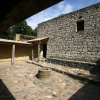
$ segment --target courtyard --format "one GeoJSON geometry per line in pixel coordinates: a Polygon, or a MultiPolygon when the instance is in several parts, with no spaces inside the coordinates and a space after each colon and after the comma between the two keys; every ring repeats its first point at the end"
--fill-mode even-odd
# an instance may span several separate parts
{"type": "Polygon", "coordinates": [[[40,80],[36,77],[36,73],[37,75],[39,69],[41,69],[41,67],[24,61],[19,61],[14,65],[10,65],[10,63],[1,63],[0,66],[0,100],[100,100],[100,84],[98,83],[92,82],[91,80],[97,76],[93,75],[90,75],[88,71],[80,70],[75,68],[71,68],[58,65],[56,65],[44,62],[41,62],[42,65],[52,67],[50,68],[55,68],[65,73],[66,72],[67,74],[60,73],[60,71],[56,72],[58,71],[51,70],[51,77],[46,80],[40,80]]]}

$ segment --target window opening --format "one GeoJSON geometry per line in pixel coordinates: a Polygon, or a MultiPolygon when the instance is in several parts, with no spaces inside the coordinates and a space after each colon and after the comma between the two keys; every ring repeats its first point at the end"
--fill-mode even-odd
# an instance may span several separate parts
{"type": "Polygon", "coordinates": [[[81,31],[84,30],[84,20],[80,20],[82,21],[77,21],[77,31],[81,31]]]}

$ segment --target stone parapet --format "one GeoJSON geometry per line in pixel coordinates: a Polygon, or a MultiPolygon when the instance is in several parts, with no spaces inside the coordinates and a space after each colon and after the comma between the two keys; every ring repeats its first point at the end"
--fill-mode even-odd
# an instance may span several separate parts
{"type": "Polygon", "coordinates": [[[81,69],[90,70],[97,66],[97,64],[96,63],[84,62],[71,60],[67,60],[55,58],[47,58],[47,62],[61,65],[65,66],[74,67],[72,68],[77,68],[81,69]]]}

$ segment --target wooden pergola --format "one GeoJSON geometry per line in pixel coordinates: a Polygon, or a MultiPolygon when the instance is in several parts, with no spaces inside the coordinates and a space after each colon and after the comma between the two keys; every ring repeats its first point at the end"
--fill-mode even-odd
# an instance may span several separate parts
{"type": "MultiPolygon", "coordinates": [[[[34,44],[38,44],[38,63],[40,60],[40,45],[44,43],[48,43],[47,42],[49,38],[47,37],[41,37],[43,38],[38,38],[30,40],[27,40],[28,43],[32,43],[34,46],[34,44]]],[[[32,48],[32,60],[34,60],[34,52],[32,48]]]]}
{"type": "Polygon", "coordinates": [[[8,40],[4,39],[0,39],[0,44],[11,44],[12,46],[12,51],[11,64],[13,65],[14,64],[15,52],[15,45],[27,45],[32,46],[32,43],[29,43],[20,41],[8,40]]]}
{"type": "Polygon", "coordinates": [[[28,46],[32,46],[32,60],[34,60],[34,52],[33,48],[34,44],[37,44],[38,46],[38,63],[40,60],[40,45],[44,43],[48,43],[47,42],[49,38],[48,37],[44,37],[42,38],[38,38],[30,40],[28,40],[25,42],[12,40],[2,39],[0,39],[0,44],[11,44],[12,46],[12,51],[11,64],[13,65],[14,64],[15,52],[16,45],[23,45],[28,46]]]}

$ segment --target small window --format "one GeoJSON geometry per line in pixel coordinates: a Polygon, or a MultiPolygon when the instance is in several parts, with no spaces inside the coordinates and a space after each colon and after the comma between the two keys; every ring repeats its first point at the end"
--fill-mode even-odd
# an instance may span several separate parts
{"type": "Polygon", "coordinates": [[[80,20],[82,21],[77,21],[77,31],[81,31],[84,30],[84,20],[80,20]]]}

